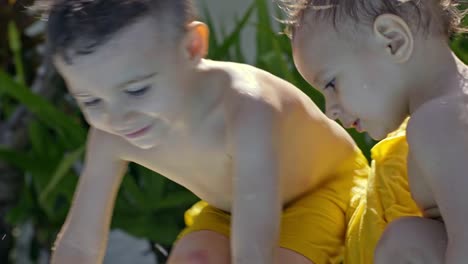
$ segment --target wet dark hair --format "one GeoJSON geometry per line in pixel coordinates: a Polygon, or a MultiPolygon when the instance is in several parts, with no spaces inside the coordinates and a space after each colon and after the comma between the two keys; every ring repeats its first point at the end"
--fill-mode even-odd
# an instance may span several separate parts
{"type": "Polygon", "coordinates": [[[468,1],[458,0],[275,0],[286,15],[286,19],[282,20],[287,27],[286,32],[291,38],[295,29],[301,25],[303,18],[305,12],[314,12],[313,19],[329,19],[337,30],[339,22],[346,22],[345,18],[350,18],[359,23],[367,23],[372,24],[376,17],[382,14],[388,13],[397,15],[401,17],[415,30],[422,30],[426,33],[439,34],[443,34],[448,37],[455,33],[464,32],[468,32],[468,30],[460,25],[467,12],[466,7],[468,1]]]}
{"type": "Polygon", "coordinates": [[[47,28],[46,32],[49,55],[60,55],[67,63],[71,63],[74,56],[84,55],[93,53],[97,48],[108,40],[115,34],[124,28],[134,23],[139,19],[146,16],[151,16],[157,23],[162,24],[166,27],[172,26],[168,31],[175,32],[174,37],[181,36],[187,24],[195,20],[196,14],[191,0],[39,0],[30,8],[34,11],[41,13],[42,17],[47,20],[47,28]]]}

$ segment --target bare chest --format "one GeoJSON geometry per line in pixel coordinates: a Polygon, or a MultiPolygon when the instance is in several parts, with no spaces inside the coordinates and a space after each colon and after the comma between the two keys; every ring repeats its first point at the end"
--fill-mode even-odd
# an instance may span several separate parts
{"type": "Polygon", "coordinates": [[[223,122],[216,122],[210,121],[198,130],[192,131],[178,130],[174,131],[167,137],[162,145],[152,150],[144,151],[138,151],[132,156],[132,161],[148,168],[181,185],[193,192],[197,196],[220,208],[227,210],[230,204],[232,195],[231,186],[231,156],[229,152],[225,126],[223,122]]]}

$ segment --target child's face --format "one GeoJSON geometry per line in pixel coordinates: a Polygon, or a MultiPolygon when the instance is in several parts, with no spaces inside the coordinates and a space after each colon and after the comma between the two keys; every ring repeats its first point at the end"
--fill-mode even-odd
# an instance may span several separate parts
{"type": "Polygon", "coordinates": [[[326,111],[328,116],[333,119],[338,119],[347,127],[354,127],[359,131],[366,131],[375,139],[381,139],[399,126],[406,116],[405,103],[402,95],[398,92],[402,86],[401,70],[388,57],[386,47],[381,47],[379,43],[375,43],[371,31],[367,37],[364,33],[356,33],[360,36],[348,37],[342,33],[336,31],[333,26],[321,23],[312,25],[305,25],[296,30],[293,42],[293,53],[296,66],[305,79],[323,94],[327,103],[326,111]]]}
{"type": "Polygon", "coordinates": [[[184,89],[190,85],[187,80],[189,69],[179,48],[171,41],[164,39],[158,31],[153,20],[146,18],[141,21],[122,30],[91,54],[73,57],[73,64],[67,64],[57,55],[54,62],[66,81],[70,91],[76,99],[88,122],[92,126],[99,129],[122,137],[138,147],[146,149],[158,145],[178,122],[184,107],[184,89]]]}

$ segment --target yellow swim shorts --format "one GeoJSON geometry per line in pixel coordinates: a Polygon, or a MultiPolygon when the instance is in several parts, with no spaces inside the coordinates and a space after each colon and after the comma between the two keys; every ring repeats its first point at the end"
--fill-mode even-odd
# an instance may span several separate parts
{"type": "MultiPolygon", "coordinates": [[[[315,190],[303,195],[287,205],[284,210],[282,216],[279,246],[297,252],[317,264],[341,263],[344,249],[344,240],[346,228],[346,213],[348,209],[352,187],[359,181],[367,177],[369,170],[368,162],[358,149],[355,155],[341,164],[333,174],[330,181],[324,184],[315,190]]],[[[179,239],[189,233],[202,230],[210,230],[229,237],[230,231],[230,214],[209,205],[205,202],[201,201],[188,210],[185,215],[186,229],[180,234],[179,239]]]]}
{"type": "Polygon", "coordinates": [[[391,134],[384,140],[378,143],[372,150],[372,158],[371,169],[368,180],[367,185],[355,186],[356,196],[351,201],[348,214],[348,227],[346,233],[345,258],[345,264],[369,264],[373,263],[374,252],[380,238],[385,228],[391,221],[404,216],[421,216],[421,213],[410,194],[407,176],[407,160],[408,146],[406,140],[406,126],[408,119],[396,132],[391,134]]]}

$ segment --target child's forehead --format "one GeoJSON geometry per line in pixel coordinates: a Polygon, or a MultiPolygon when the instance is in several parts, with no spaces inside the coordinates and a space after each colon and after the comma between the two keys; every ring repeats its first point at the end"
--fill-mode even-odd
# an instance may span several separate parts
{"type": "MultiPolygon", "coordinates": [[[[122,57],[131,58],[136,57],[144,62],[148,55],[155,53],[155,50],[159,50],[159,56],[166,54],[160,51],[168,47],[166,43],[164,35],[150,19],[143,19],[117,32],[91,50],[88,54],[82,52],[83,48],[89,41],[83,39],[77,41],[70,47],[65,49],[64,54],[72,60],[69,64],[74,66],[91,67],[97,67],[95,65],[110,64],[122,57]]],[[[60,57],[58,54],[54,57],[60,57]]]]}
{"type": "Polygon", "coordinates": [[[306,13],[300,24],[297,25],[294,30],[293,42],[301,42],[306,44],[310,42],[324,41],[329,42],[332,44],[335,42],[349,40],[354,36],[359,33],[356,26],[354,27],[348,24],[335,24],[331,21],[326,20],[322,19],[317,19],[313,17],[314,16],[306,13]]]}
{"type": "Polygon", "coordinates": [[[110,47],[127,48],[134,47],[140,42],[149,42],[157,44],[159,43],[163,43],[165,38],[165,34],[168,30],[164,29],[162,23],[155,23],[154,19],[148,16],[142,18],[131,24],[123,28],[111,36],[106,43],[102,45],[106,47],[110,47]]]}
{"type": "Polygon", "coordinates": [[[54,56],[54,62],[62,75],[70,82],[77,84],[77,86],[83,86],[92,84],[96,86],[101,85],[109,86],[109,83],[118,82],[121,78],[126,79],[131,76],[160,68],[162,64],[169,63],[169,56],[174,53],[169,46],[164,44],[157,30],[145,21],[143,21],[123,30],[101,45],[90,54],[71,56],[71,62],[67,62],[63,57],[58,54],[54,56]]]}
{"type": "Polygon", "coordinates": [[[343,47],[338,46],[344,43],[338,39],[335,32],[320,31],[316,29],[310,30],[307,28],[297,29],[293,42],[293,49],[294,57],[296,62],[306,62],[302,67],[312,67],[312,64],[317,66],[317,64],[321,65],[333,59],[336,55],[342,51],[343,47]]]}
{"type": "Polygon", "coordinates": [[[361,32],[340,30],[336,30],[333,25],[321,22],[313,24],[304,24],[303,27],[297,29],[292,44],[295,62],[300,64],[302,68],[307,68],[314,72],[318,71],[318,69],[327,68],[340,63],[344,60],[354,59],[357,54],[365,54],[369,49],[370,37],[361,32]]]}

